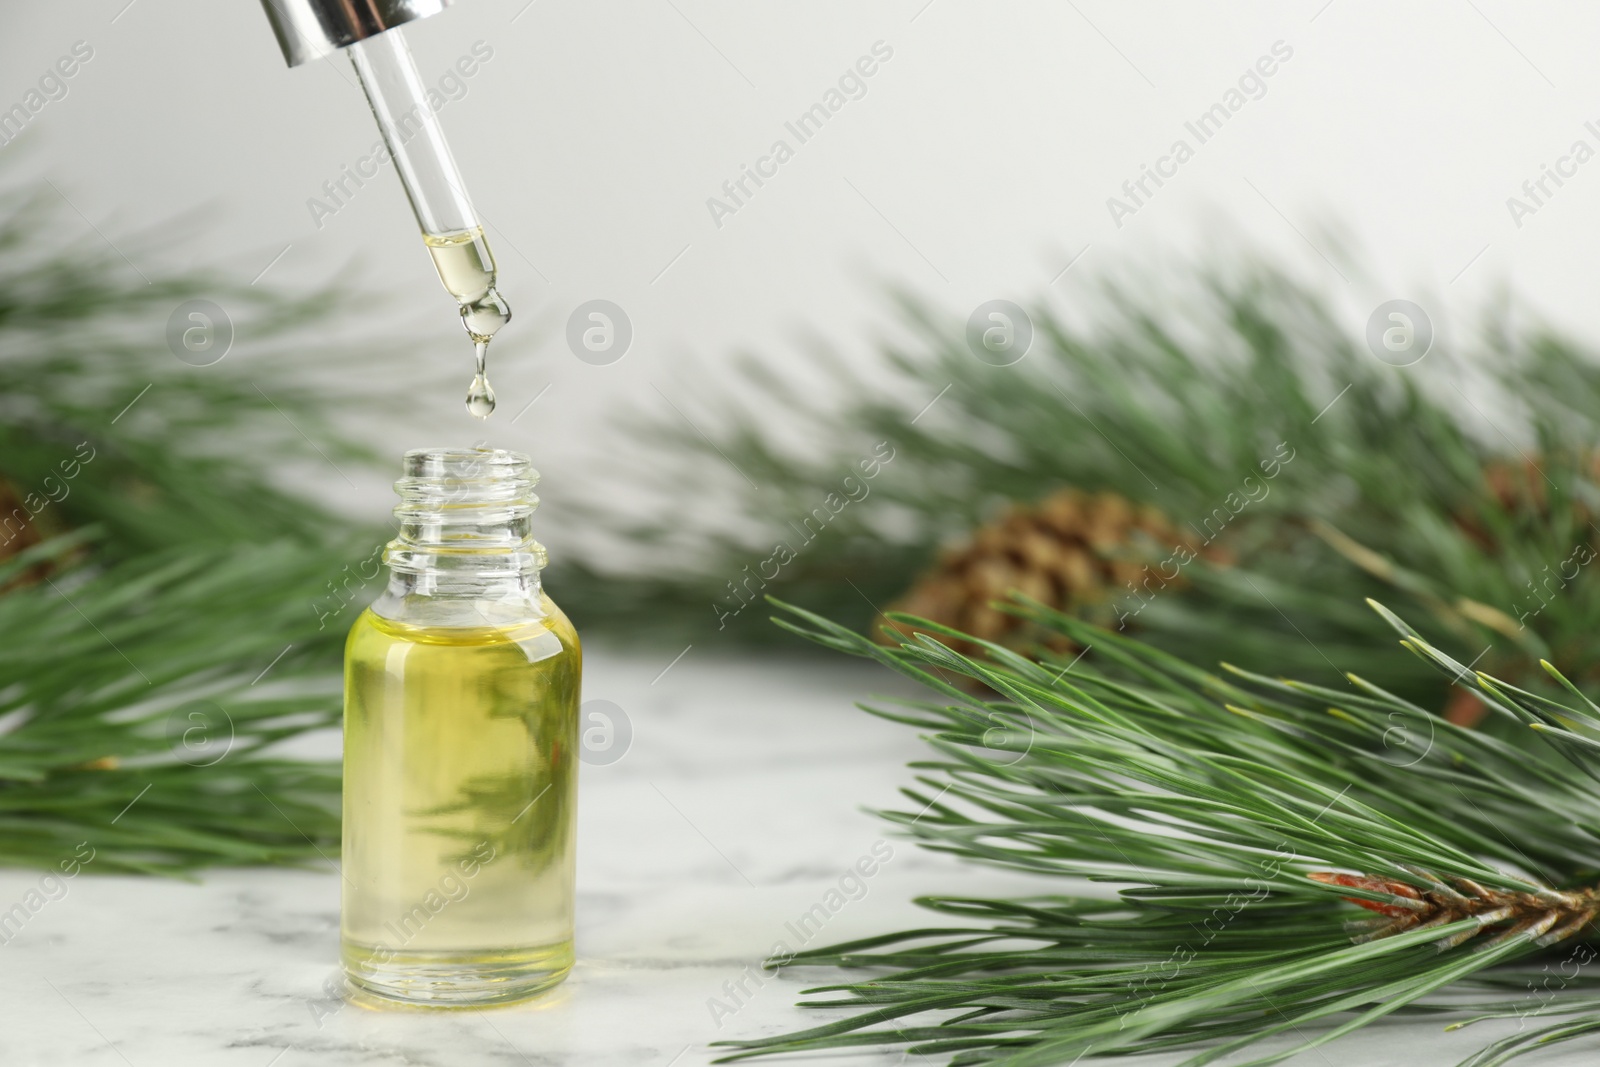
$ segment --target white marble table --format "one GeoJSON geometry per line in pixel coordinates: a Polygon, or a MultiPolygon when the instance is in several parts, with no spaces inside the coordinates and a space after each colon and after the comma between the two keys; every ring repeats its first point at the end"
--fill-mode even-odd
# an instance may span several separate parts
{"type": "MultiPolygon", "coordinates": [[[[793,1007],[798,989],[821,981],[818,972],[757,981],[749,977],[768,950],[884,834],[862,807],[891,805],[920,746],[910,731],[854,710],[854,699],[897,688],[897,680],[866,665],[841,660],[719,660],[695,648],[664,673],[670,655],[626,655],[592,649],[584,696],[613,701],[631,717],[635,738],[620,762],[581,771],[578,965],[568,982],[539,1002],[485,1012],[376,1012],[327,999],[323,984],[336,975],[339,882],[333,870],[212,872],[200,884],[127,877],[79,877],[0,950],[0,1064],[4,1067],[298,1067],[302,1065],[696,1067],[714,1059],[708,1040],[775,1033],[825,1018],[793,1007]]],[[[967,867],[891,839],[895,854],[869,882],[868,892],[829,918],[816,943],[860,936],[921,922],[908,898],[928,892],[1036,892],[1039,882],[967,867]]],[[[1296,1063],[1419,1067],[1453,1064],[1492,1032],[1442,1034],[1436,1024],[1404,1023],[1370,1030],[1296,1063]]],[[[761,1061],[771,1063],[883,1065],[903,1061],[896,1053],[761,1061]]],[[[0,871],[0,909],[37,885],[37,873],[0,871]]],[[[1540,1065],[1593,1063],[1594,1055],[1570,1051],[1529,1061],[1540,1065]]],[[[1181,1056],[1114,1061],[1142,1065],[1175,1063],[1181,1056]]]]}

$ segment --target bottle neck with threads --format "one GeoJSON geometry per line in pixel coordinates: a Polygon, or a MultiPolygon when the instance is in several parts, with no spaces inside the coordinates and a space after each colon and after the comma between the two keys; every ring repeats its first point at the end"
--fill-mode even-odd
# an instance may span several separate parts
{"type": "Polygon", "coordinates": [[[548,561],[543,547],[533,538],[531,516],[539,501],[533,491],[539,476],[527,455],[498,449],[416,449],[405,454],[403,476],[394,484],[401,502],[393,511],[399,522],[398,536],[388,544],[383,557],[391,572],[388,588],[371,609],[379,616],[416,625],[449,627],[510,625],[544,615],[539,573],[548,561]]]}

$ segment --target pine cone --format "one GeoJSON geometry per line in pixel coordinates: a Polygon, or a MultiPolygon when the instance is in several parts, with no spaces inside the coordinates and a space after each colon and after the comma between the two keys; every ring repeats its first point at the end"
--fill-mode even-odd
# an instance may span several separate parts
{"type": "MultiPolygon", "coordinates": [[[[1521,524],[1548,526],[1552,519],[1548,477],[1544,471],[1553,459],[1537,453],[1515,459],[1493,459],[1482,466],[1482,490],[1484,501],[1521,524]]],[[[1480,723],[1489,712],[1476,691],[1460,685],[1453,692],[1443,712],[1445,718],[1456,725],[1472,727],[1480,723]]],[[[1457,526],[1488,554],[1498,553],[1502,547],[1501,538],[1482,520],[1482,505],[1458,507],[1453,517],[1457,526]]],[[[1538,674],[1537,664],[1530,659],[1497,657],[1484,664],[1481,668],[1515,683],[1528,674],[1538,674]]],[[[1578,456],[1578,466],[1592,482],[1600,483],[1600,450],[1578,456]]],[[[1597,517],[1580,501],[1571,501],[1571,519],[1579,526],[1593,525],[1597,517]]],[[[1563,662],[1556,663],[1570,677],[1594,674],[1586,665],[1563,662]]]]}
{"type": "Polygon", "coordinates": [[[7,482],[0,478],[0,561],[7,559],[40,542],[42,538],[21,495],[7,482]]]}
{"type": "MultiPolygon", "coordinates": [[[[1540,453],[1513,460],[1491,460],[1483,465],[1483,491],[1485,498],[1507,514],[1521,520],[1543,524],[1548,522],[1551,516],[1548,479],[1545,470],[1549,460],[1540,453]]],[[[1454,516],[1455,523],[1486,551],[1495,552],[1500,547],[1495,535],[1487,529],[1472,507],[1458,508],[1454,516]]],[[[1580,458],[1579,467],[1585,469],[1590,482],[1600,483],[1600,449],[1580,458]]],[[[1579,501],[1572,502],[1572,516],[1579,525],[1595,522],[1595,515],[1579,501]]]]}
{"type": "MultiPolygon", "coordinates": [[[[30,512],[21,493],[0,477],[0,563],[41,542],[56,532],[55,526],[30,512]]],[[[15,587],[37,583],[55,568],[46,563],[39,563],[6,582],[0,582],[0,593],[15,587]]]]}
{"type": "MultiPolygon", "coordinates": [[[[1147,598],[1155,590],[1179,588],[1186,584],[1180,567],[1175,578],[1164,578],[1155,567],[1178,549],[1219,562],[1228,562],[1225,552],[1206,546],[1194,531],[1180,531],[1160,510],[1108,491],[1091,494],[1067,487],[1033,506],[1013,505],[993,521],[979,528],[967,543],[943,552],[937,561],[890,610],[917,615],[982,638],[1021,648],[1041,640],[1060,651],[1072,648],[1059,634],[1039,634],[1023,620],[991,606],[1015,591],[1058,610],[1116,621],[1116,604],[1125,599],[1136,605],[1134,589],[1147,598]]],[[[898,635],[911,636],[915,629],[880,619],[898,635]]],[[[977,648],[958,642],[957,651],[975,652],[977,648]]],[[[880,640],[891,641],[890,634],[880,633],[880,640]]]]}

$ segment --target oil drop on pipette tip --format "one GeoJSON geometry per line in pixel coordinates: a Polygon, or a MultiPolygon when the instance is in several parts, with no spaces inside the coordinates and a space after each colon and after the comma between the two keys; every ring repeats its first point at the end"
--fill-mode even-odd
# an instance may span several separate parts
{"type": "Polygon", "coordinates": [[[466,398],[466,406],[469,413],[480,420],[487,419],[496,408],[496,396],[486,376],[486,357],[488,342],[487,338],[476,341],[476,373],[466,398]]]}
{"type": "Polygon", "coordinates": [[[424,234],[424,240],[444,288],[457,300],[463,325],[475,346],[476,370],[466,398],[467,411],[475,418],[486,420],[495,409],[496,397],[486,375],[486,355],[490,339],[511,319],[510,309],[495,287],[497,273],[492,253],[480,226],[467,230],[443,234],[424,234]]]}

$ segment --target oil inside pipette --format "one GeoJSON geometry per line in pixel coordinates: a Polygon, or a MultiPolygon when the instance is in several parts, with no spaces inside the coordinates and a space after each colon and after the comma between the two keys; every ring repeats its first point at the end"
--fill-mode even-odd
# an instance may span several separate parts
{"type": "Polygon", "coordinates": [[[467,410],[475,417],[485,419],[495,410],[495,394],[487,378],[486,364],[488,344],[497,331],[511,319],[510,309],[495,287],[496,269],[493,256],[480,226],[467,230],[443,234],[425,234],[424,238],[444,287],[457,300],[464,327],[475,344],[476,372],[466,399],[467,410]]]}

